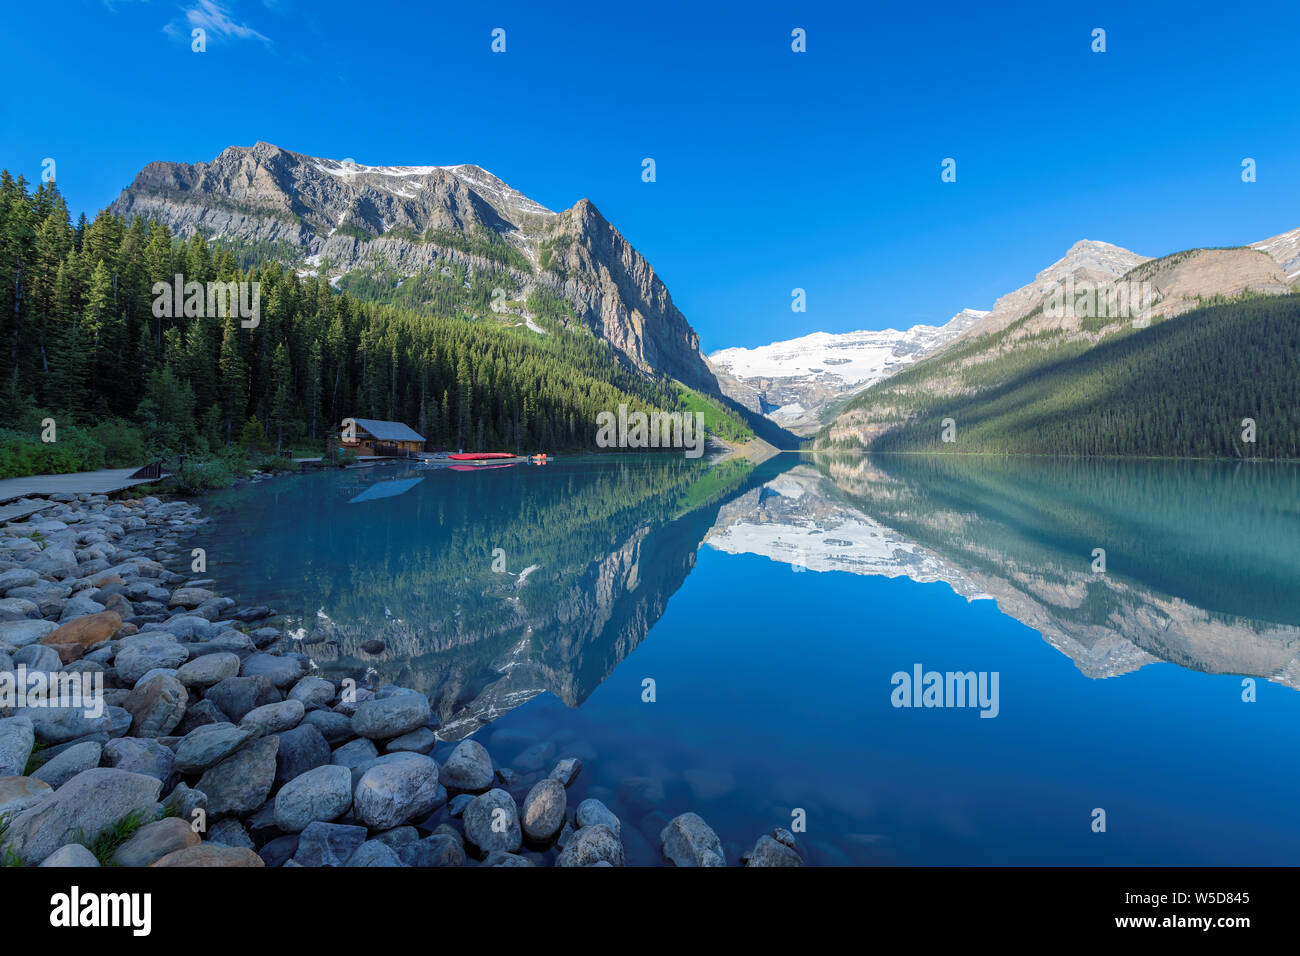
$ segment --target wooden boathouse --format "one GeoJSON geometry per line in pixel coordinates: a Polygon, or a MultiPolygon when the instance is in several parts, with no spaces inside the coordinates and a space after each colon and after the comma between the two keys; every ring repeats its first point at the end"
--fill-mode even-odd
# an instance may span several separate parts
{"type": "Polygon", "coordinates": [[[340,437],[341,448],[349,450],[362,457],[408,457],[424,450],[425,438],[405,424],[398,422],[354,418],[345,420],[340,437]]]}

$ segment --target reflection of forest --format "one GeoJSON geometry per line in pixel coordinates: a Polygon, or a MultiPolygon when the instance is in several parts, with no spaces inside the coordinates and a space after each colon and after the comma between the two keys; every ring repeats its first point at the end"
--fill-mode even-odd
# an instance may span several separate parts
{"type": "MultiPolygon", "coordinates": [[[[518,467],[464,475],[412,467],[295,478],[297,520],[287,534],[268,533],[258,541],[284,551],[259,558],[285,587],[274,601],[293,631],[328,641],[303,646],[327,675],[359,675],[372,666],[379,678],[422,690],[433,700],[445,737],[455,739],[546,689],[572,706],[581,702],[646,635],[693,566],[696,550],[722,502],[759,479],[752,464],[738,457],[711,464],[661,455],[545,468],[518,467]],[[362,643],[382,639],[387,649],[375,657],[361,652],[362,643]]],[[[282,503],[266,494],[240,496],[241,521],[275,526],[282,503]]]]}
{"type": "Polygon", "coordinates": [[[1291,465],[899,455],[864,457],[818,456],[817,467],[834,485],[825,489],[960,572],[963,588],[975,587],[995,597],[1001,610],[1039,631],[1091,677],[1111,676],[1159,659],[1200,671],[1261,676],[1300,689],[1300,470],[1291,465]],[[1094,548],[1106,549],[1106,574],[1092,571],[1094,548]]]}

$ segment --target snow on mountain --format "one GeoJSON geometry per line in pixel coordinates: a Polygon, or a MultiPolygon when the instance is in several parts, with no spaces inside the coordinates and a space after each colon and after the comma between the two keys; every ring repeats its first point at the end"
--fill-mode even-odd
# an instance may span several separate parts
{"type": "Polygon", "coordinates": [[[1267,254],[1276,261],[1283,270],[1290,281],[1300,278],[1300,229],[1295,229],[1288,232],[1252,245],[1252,247],[1267,254]]]}
{"type": "Polygon", "coordinates": [[[797,433],[809,433],[819,427],[821,414],[832,403],[895,373],[952,340],[988,313],[967,308],[942,326],[918,325],[901,332],[893,329],[839,333],[815,332],[798,338],[753,348],[727,348],[707,356],[726,394],[797,433]]]}

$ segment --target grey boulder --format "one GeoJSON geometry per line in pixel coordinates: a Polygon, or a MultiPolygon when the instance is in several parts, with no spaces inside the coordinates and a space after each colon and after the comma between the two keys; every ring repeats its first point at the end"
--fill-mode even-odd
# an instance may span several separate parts
{"type": "Polygon", "coordinates": [[[78,743],[59,753],[33,772],[32,776],[47,783],[51,788],[56,789],[81,772],[99,766],[103,748],[100,743],[92,741],[78,743]]]}
{"type": "Polygon", "coordinates": [[[466,807],[463,814],[466,839],[484,855],[496,850],[514,852],[522,847],[522,833],[515,800],[505,790],[493,789],[474,798],[466,807]]]}
{"type": "Polygon", "coordinates": [[[288,833],[301,832],[314,822],[331,822],[346,812],[352,805],[351,774],[347,767],[328,764],[309,771],[286,783],[275,798],[275,822],[279,829],[288,833]]]}
{"type": "Polygon", "coordinates": [[[389,829],[411,820],[419,819],[431,812],[438,799],[439,768],[435,761],[427,756],[413,753],[398,753],[380,758],[362,774],[354,793],[354,811],[359,820],[375,830],[389,829]]]}
{"type": "Polygon", "coordinates": [[[208,796],[208,812],[214,818],[248,814],[262,806],[266,801],[274,781],[279,740],[275,736],[256,740],[204,772],[196,787],[208,796]]]}
{"type": "Polygon", "coordinates": [[[428,698],[419,693],[405,693],[381,699],[373,698],[359,704],[352,719],[353,729],[361,737],[384,740],[403,735],[425,725],[431,717],[431,709],[428,698]]]}
{"type": "Polygon", "coordinates": [[[35,744],[35,732],[33,723],[29,717],[22,716],[0,719],[0,777],[22,775],[35,744]]]}
{"type": "Polygon", "coordinates": [[[41,863],[62,845],[78,840],[94,840],[105,830],[132,814],[153,815],[162,784],[157,778],[103,767],[83,771],[46,799],[22,812],[11,820],[4,836],[4,847],[29,863],[41,863]]]}

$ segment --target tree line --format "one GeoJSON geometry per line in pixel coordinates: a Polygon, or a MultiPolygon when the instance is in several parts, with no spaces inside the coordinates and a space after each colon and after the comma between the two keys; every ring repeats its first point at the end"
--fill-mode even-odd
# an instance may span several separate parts
{"type": "Polygon", "coordinates": [[[107,211],[72,222],[55,183],[29,184],[5,171],[0,178],[0,410],[14,427],[30,427],[45,414],[75,425],[120,421],[141,430],[150,453],[210,453],[240,440],[250,428],[278,449],[335,435],[347,416],[403,421],[428,438],[431,447],[532,450],[594,449],[597,413],[625,403],[647,411],[681,408],[680,385],[629,367],[609,344],[584,330],[544,335],[473,318],[473,308],[446,297],[412,306],[363,301],[272,260],[241,266],[239,249],[224,248],[200,235],[178,239],[165,224],[136,218],[128,223],[107,211]],[[255,328],[243,327],[238,314],[156,314],[154,283],[172,283],[178,273],[187,282],[258,282],[261,315],[255,328]]]}
{"type": "MultiPolygon", "coordinates": [[[[981,384],[960,395],[905,394],[895,381],[893,395],[911,408],[906,420],[878,436],[869,446],[872,451],[968,452],[1089,456],[1130,455],[1186,457],[1300,458],[1300,294],[1251,298],[1197,309],[1146,329],[1125,331],[1090,348],[1074,343],[1010,353],[977,370],[981,384]],[[952,419],[951,442],[943,441],[946,419],[952,419]]],[[[921,376],[915,366],[896,378],[921,376]]],[[[857,403],[870,408],[868,395],[857,403]]]]}

